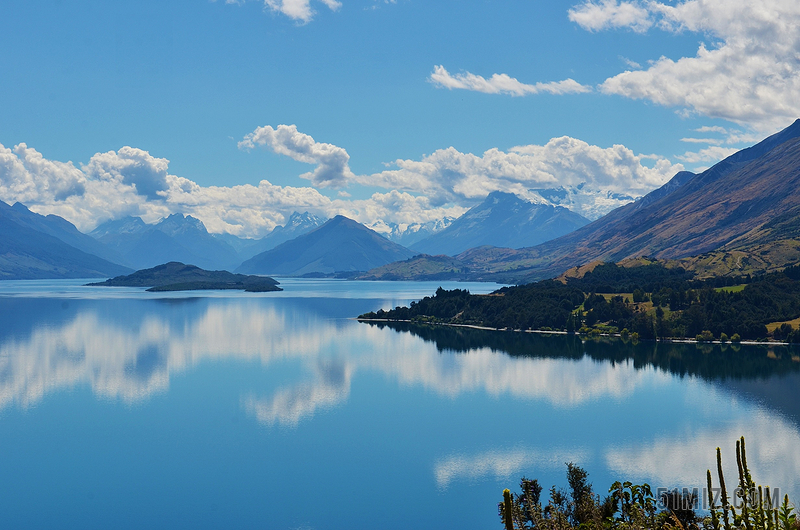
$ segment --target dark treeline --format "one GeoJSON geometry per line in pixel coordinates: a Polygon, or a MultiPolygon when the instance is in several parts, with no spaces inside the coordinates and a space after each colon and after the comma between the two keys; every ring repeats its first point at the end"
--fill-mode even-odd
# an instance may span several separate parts
{"type": "Polygon", "coordinates": [[[800,332],[786,323],[770,334],[765,324],[791,320],[800,317],[800,267],[791,267],[782,272],[753,278],[697,280],[681,268],[669,269],[658,263],[634,267],[623,267],[611,263],[600,265],[582,278],[570,278],[564,283],[552,280],[500,289],[489,295],[472,295],[466,290],[437,290],[436,294],[405,307],[365,314],[361,318],[468,324],[521,330],[536,329],[633,334],[640,339],[671,338],[727,339],[772,339],[800,343],[800,332]],[[735,291],[720,288],[734,281],[744,288],[735,291]]]}
{"type": "Polygon", "coordinates": [[[424,320],[453,322],[502,328],[507,327],[518,329],[565,328],[572,319],[572,314],[585,298],[584,294],[579,288],[567,286],[557,281],[548,280],[517,287],[505,287],[489,295],[472,295],[466,290],[457,289],[449,291],[439,288],[433,297],[426,297],[417,302],[412,302],[409,307],[399,307],[387,312],[380,310],[376,313],[370,313],[359,316],[366,319],[373,318],[395,320],[424,320]]]}

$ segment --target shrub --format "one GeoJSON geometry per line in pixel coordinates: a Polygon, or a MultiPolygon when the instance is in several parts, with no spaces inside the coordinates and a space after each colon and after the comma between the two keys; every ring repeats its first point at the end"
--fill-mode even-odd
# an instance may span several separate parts
{"type": "Polygon", "coordinates": [[[703,330],[700,334],[696,335],[696,338],[697,342],[709,342],[714,340],[714,337],[711,331],[707,330],[703,330]]]}

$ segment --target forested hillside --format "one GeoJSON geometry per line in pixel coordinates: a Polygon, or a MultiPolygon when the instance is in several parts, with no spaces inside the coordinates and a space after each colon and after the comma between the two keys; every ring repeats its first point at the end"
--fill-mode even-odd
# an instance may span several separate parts
{"type": "Polygon", "coordinates": [[[727,339],[767,339],[800,342],[800,332],[787,322],[800,317],[800,267],[791,267],[782,272],[751,278],[698,280],[682,269],[669,269],[657,263],[635,267],[623,267],[609,263],[600,265],[580,278],[566,278],[562,281],[548,280],[521,286],[505,287],[487,295],[473,295],[465,290],[437,290],[435,295],[403,307],[361,315],[361,320],[377,319],[474,325],[503,329],[580,331],[586,333],[631,333],[642,339],[668,338],[727,339]]]}

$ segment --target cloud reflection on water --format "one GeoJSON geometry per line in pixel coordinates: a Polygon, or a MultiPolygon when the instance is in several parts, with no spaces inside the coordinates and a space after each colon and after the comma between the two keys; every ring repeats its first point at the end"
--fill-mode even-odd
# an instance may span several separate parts
{"type": "MultiPolygon", "coordinates": [[[[168,389],[171,377],[204,362],[258,360],[264,368],[282,360],[300,364],[307,374],[273,391],[247,392],[239,396],[242,409],[262,424],[293,427],[347,401],[358,371],[381,373],[405,386],[419,386],[450,399],[473,392],[544,402],[558,408],[572,408],[601,400],[624,401],[638,391],[670,385],[675,376],[662,369],[628,360],[612,362],[585,357],[511,356],[488,347],[469,347],[466,353],[441,353],[436,344],[413,334],[321,317],[283,300],[208,300],[178,310],[149,302],[123,318],[106,309],[106,301],[88,301],[67,318],[56,318],[31,313],[29,331],[0,334],[0,408],[33,405],[50,393],[86,384],[99,396],[135,403],[168,389]]],[[[763,408],[749,424],[739,417],[726,422],[714,410],[702,410],[702,415],[714,420],[684,432],[598,448],[608,468],[625,477],[658,477],[675,485],[697,480],[697,472],[711,466],[714,446],[728,447],[742,433],[751,441],[751,461],[760,481],[771,484],[791,485],[800,472],[800,437],[796,426],[779,414],[763,408]]],[[[442,456],[432,466],[437,485],[443,489],[456,481],[520,475],[525,468],[555,466],[585,458],[586,448],[548,450],[513,447],[473,453],[457,452],[442,456]]],[[[707,397],[715,387],[690,376],[688,387],[707,397]]],[[[725,462],[736,463],[728,453],[725,462]]]]}
{"type": "Polygon", "coordinates": [[[525,448],[502,449],[471,455],[458,454],[449,456],[436,462],[434,466],[434,473],[438,487],[445,490],[451,483],[457,480],[475,480],[490,477],[516,482],[524,469],[532,467],[550,469],[563,467],[565,462],[578,462],[587,459],[589,450],[581,448],[533,449],[525,448]]]}
{"type": "Polygon", "coordinates": [[[705,487],[704,471],[711,468],[714,484],[718,485],[716,471],[715,448],[721,447],[723,467],[729,488],[738,480],[735,442],[741,436],[745,436],[747,449],[747,462],[757,484],[793,489],[784,491],[794,498],[799,493],[797,479],[800,475],[800,435],[796,427],[780,415],[763,409],[745,420],[739,418],[722,425],[710,426],[678,434],[662,434],[651,439],[634,444],[628,443],[608,448],[605,453],[606,464],[611,469],[630,480],[658,477],[663,483],[654,486],[671,487],[684,486],[705,487]]]}
{"type": "Polygon", "coordinates": [[[242,402],[245,409],[256,417],[259,422],[269,425],[280,424],[284,425],[295,426],[304,418],[313,416],[317,410],[323,410],[331,408],[347,400],[350,390],[352,367],[344,362],[320,362],[316,366],[316,380],[312,382],[306,382],[280,389],[270,398],[258,398],[251,395],[243,398],[242,402]]]}
{"type": "Polygon", "coordinates": [[[27,337],[5,337],[0,344],[0,408],[16,403],[26,407],[42,399],[44,394],[86,383],[99,395],[134,402],[168,389],[170,376],[205,361],[236,359],[245,360],[257,359],[265,366],[280,360],[300,360],[316,378],[315,383],[303,382],[280,390],[271,398],[248,396],[242,400],[261,422],[295,424],[321,406],[328,407],[348,398],[352,375],[359,370],[375,370],[391,376],[406,385],[420,385],[451,398],[466,392],[483,391],[493,395],[509,394],[519,398],[544,399],[557,406],[571,406],[602,397],[623,398],[639,387],[663,384],[670,376],[651,369],[640,370],[627,363],[609,364],[590,360],[532,359],[508,356],[483,347],[466,355],[441,355],[434,346],[408,334],[398,334],[354,323],[343,325],[324,319],[298,319],[268,303],[211,303],[194,318],[175,322],[163,318],[159,313],[143,313],[136,322],[120,322],[102,316],[102,311],[92,309],[79,311],[74,317],[60,324],[45,321],[33,326],[27,337]]]}

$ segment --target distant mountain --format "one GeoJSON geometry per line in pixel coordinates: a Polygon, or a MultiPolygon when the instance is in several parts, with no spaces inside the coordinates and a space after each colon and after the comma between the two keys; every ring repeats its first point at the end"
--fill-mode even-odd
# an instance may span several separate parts
{"type": "Polygon", "coordinates": [[[119,276],[102,282],[87,284],[91,286],[106,286],[149,287],[148,291],[162,292],[167,291],[208,290],[243,290],[249,292],[258,292],[281,291],[277,281],[271,278],[262,276],[249,276],[222,271],[207,271],[195,266],[176,262],[169,262],[149,269],[141,270],[125,276],[119,276]]]}
{"type": "Polygon", "coordinates": [[[119,219],[107,221],[97,226],[89,235],[97,240],[109,235],[130,234],[142,232],[146,230],[148,226],[141,218],[137,217],[128,216],[119,219]]]}
{"type": "Polygon", "coordinates": [[[74,240],[86,247],[92,246],[82,238],[76,228],[62,218],[55,216],[43,216],[31,212],[20,203],[12,207],[0,200],[0,279],[88,278],[114,276],[131,272],[128,268],[101,258],[72,246],[53,234],[58,234],[65,238],[74,240]]]}
{"type": "Polygon", "coordinates": [[[455,221],[455,218],[449,217],[442,218],[422,223],[400,224],[394,223],[387,223],[383,221],[379,221],[369,227],[377,232],[385,235],[389,240],[401,245],[408,247],[430,236],[443,230],[455,221]]]}
{"type": "Polygon", "coordinates": [[[46,216],[31,212],[23,203],[16,202],[10,209],[5,212],[8,218],[23,226],[53,236],[70,245],[89,254],[95,255],[111,262],[124,265],[124,258],[119,254],[90,236],[81,232],[71,223],[62,217],[51,214],[46,216]]]}
{"type": "Polygon", "coordinates": [[[410,250],[390,241],[379,234],[352,220],[342,216],[336,216],[318,228],[289,241],[283,243],[244,262],[235,272],[249,274],[300,275],[311,273],[329,273],[347,271],[365,271],[391,262],[411,258],[414,253],[410,250]]]}
{"type": "Polygon", "coordinates": [[[468,249],[484,245],[515,248],[532,246],[571,232],[589,223],[589,220],[563,207],[529,202],[510,193],[496,191],[489,194],[483,202],[471,209],[444,229],[410,246],[410,249],[431,255],[442,254],[454,256],[468,249]]]}
{"type": "Polygon", "coordinates": [[[327,219],[313,215],[308,212],[301,213],[295,212],[290,216],[285,225],[275,227],[272,231],[262,238],[258,240],[249,240],[236,249],[239,253],[240,260],[243,261],[250,259],[256,255],[276,247],[282,243],[295,238],[319,227],[325,223],[327,219]]]}
{"type": "Polygon", "coordinates": [[[595,220],[615,209],[626,204],[634,201],[635,197],[625,193],[613,192],[609,190],[591,189],[587,187],[586,183],[582,183],[575,186],[559,186],[555,188],[539,189],[531,189],[527,191],[536,193],[541,197],[555,206],[562,206],[591,220],[595,220]]]}
{"type": "Polygon", "coordinates": [[[209,234],[202,222],[193,217],[180,214],[174,214],[153,225],[146,224],[139,218],[130,217],[108,222],[99,226],[89,234],[123,256],[125,262],[137,269],[149,268],[167,262],[174,261],[192,264],[207,269],[222,269],[231,270],[241,262],[235,249],[229,244],[209,234]]]}

